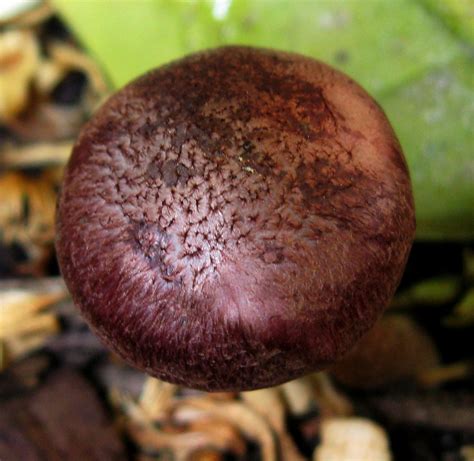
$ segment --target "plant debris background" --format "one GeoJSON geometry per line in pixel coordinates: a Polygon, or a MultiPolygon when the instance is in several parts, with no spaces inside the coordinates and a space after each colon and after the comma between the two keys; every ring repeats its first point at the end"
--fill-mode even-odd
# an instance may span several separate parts
{"type": "Polygon", "coordinates": [[[54,255],[54,212],[63,170],[79,128],[110,91],[107,79],[94,61],[86,54],[49,5],[45,4],[0,25],[0,460],[136,460],[203,461],[238,460],[291,461],[336,459],[340,461],[427,460],[474,460],[474,249],[468,242],[416,242],[400,289],[388,313],[350,355],[328,372],[315,374],[274,388],[251,392],[206,394],[179,387],[150,378],[129,367],[101,346],[76,312],[61,279],[54,255]]]}

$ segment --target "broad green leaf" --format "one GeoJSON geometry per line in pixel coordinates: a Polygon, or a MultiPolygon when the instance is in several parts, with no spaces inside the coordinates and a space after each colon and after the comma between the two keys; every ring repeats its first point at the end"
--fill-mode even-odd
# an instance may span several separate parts
{"type": "Polygon", "coordinates": [[[434,15],[448,27],[452,32],[472,45],[474,42],[474,0],[419,0],[421,4],[425,5],[428,11],[434,15]]]}
{"type": "Polygon", "coordinates": [[[419,238],[474,238],[474,178],[473,133],[474,107],[473,56],[470,24],[471,0],[445,0],[446,7],[437,7],[437,0],[299,0],[216,0],[212,2],[199,1],[139,0],[55,0],[56,4],[84,43],[104,66],[114,86],[118,87],[147,70],[196,50],[230,43],[249,44],[295,51],[321,59],[343,70],[358,81],[381,102],[400,137],[412,174],[417,211],[419,238]]]}
{"type": "Polygon", "coordinates": [[[262,0],[217,0],[213,2],[154,0],[55,0],[60,8],[84,42],[101,61],[109,73],[114,84],[120,86],[149,69],[190,52],[209,47],[232,43],[257,45],[296,51],[319,58],[343,69],[362,83],[371,92],[378,92],[399,84],[422,72],[431,65],[446,62],[460,51],[456,40],[413,0],[369,0],[365,1],[325,0],[320,1],[262,0]],[[219,4],[229,7],[226,13],[219,13],[219,4]]]}
{"type": "Polygon", "coordinates": [[[422,237],[439,238],[448,237],[462,239],[467,239],[474,234],[474,60],[467,56],[460,56],[446,65],[431,69],[418,78],[404,84],[400,88],[380,96],[379,100],[385,109],[396,130],[408,158],[415,192],[418,229],[422,237]]]}

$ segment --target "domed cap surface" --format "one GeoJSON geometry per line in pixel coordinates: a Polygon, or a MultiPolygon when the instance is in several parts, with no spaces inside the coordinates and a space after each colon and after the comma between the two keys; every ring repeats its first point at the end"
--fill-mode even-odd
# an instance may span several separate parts
{"type": "Polygon", "coordinates": [[[57,251],[62,273],[78,308],[98,335],[123,358],[152,375],[175,383],[206,390],[244,390],[274,385],[324,367],[346,352],[372,325],[388,303],[399,282],[414,236],[415,225],[412,194],[407,168],[397,140],[382,110],[360,86],[343,74],[318,61],[294,54],[243,47],[228,47],[192,55],[142,76],[109,99],[84,128],[75,146],[67,169],[58,208],[57,251]]]}

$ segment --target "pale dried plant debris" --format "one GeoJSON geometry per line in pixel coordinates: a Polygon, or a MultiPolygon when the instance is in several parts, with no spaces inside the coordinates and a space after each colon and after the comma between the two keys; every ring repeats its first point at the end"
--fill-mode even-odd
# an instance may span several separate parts
{"type": "Polygon", "coordinates": [[[13,171],[0,175],[0,242],[4,245],[19,244],[27,256],[26,262],[18,263],[15,269],[16,273],[43,275],[44,271],[43,267],[52,254],[55,232],[54,227],[57,192],[62,174],[62,167],[45,170],[36,177],[31,177],[19,171],[13,171]]]}
{"type": "Polygon", "coordinates": [[[216,453],[231,452],[239,454],[245,454],[245,442],[234,425],[224,420],[217,420],[209,415],[208,411],[197,410],[192,418],[188,418],[184,422],[171,416],[169,405],[171,404],[175,407],[185,403],[183,399],[174,399],[175,386],[152,378],[148,378],[138,402],[114,389],[110,394],[111,401],[118,410],[126,417],[121,419],[123,427],[128,435],[142,450],[161,452],[168,450],[173,454],[173,460],[189,461],[200,450],[212,450],[216,453]]]}
{"type": "Polygon", "coordinates": [[[52,165],[56,166],[59,165],[64,166],[68,161],[73,145],[73,140],[66,140],[53,143],[48,142],[32,143],[27,145],[17,146],[9,145],[0,151],[0,167],[12,169],[25,168],[30,168],[47,167],[52,165]]]}
{"type": "Polygon", "coordinates": [[[274,430],[280,433],[284,431],[285,410],[281,392],[279,388],[272,388],[262,389],[253,391],[243,392],[241,393],[241,397],[244,403],[266,419],[273,429],[274,430]]]}
{"type": "Polygon", "coordinates": [[[31,8],[11,12],[0,21],[0,25],[4,26],[0,32],[0,126],[2,133],[0,145],[0,245],[6,252],[6,268],[13,275],[45,275],[53,254],[55,205],[64,167],[69,157],[74,138],[99,101],[103,99],[109,91],[108,85],[98,65],[67,36],[63,41],[50,31],[49,26],[45,21],[53,17],[55,12],[49,1],[39,2],[31,1],[31,8]],[[72,72],[79,72],[85,75],[86,83],[79,88],[72,87],[63,79],[72,72]],[[61,101],[54,92],[64,80],[66,86],[60,91],[80,91],[70,103],[61,101]]]}
{"type": "Polygon", "coordinates": [[[58,279],[56,284],[54,280],[47,280],[42,289],[40,283],[37,288],[33,290],[26,287],[10,287],[0,284],[0,332],[1,354],[0,369],[5,368],[8,364],[45,344],[48,339],[59,330],[57,317],[52,309],[54,305],[68,296],[62,280],[58,279]]]}
{"type": "Polygon", "coordinates": [[[168,383],[152,377],[148,377],[145,382],[139,401],[139,404],[144,412],[148,413],[151,419],[160,419],[171,406],[174,395],[177,389],[176,385],[168,383]]]}
{"type": "Polygon", "coordinates": [[[314,452],[313,461],[391,461],[392,457],[389,448],[388,437],[384,430],[378,425],[368,419],[352,417],[350,418],[329,418],[322,422],[321,429],[321,443],[314,452]]]}
{"type": "Polygon", "coordinates": [[[215,424],[209,425],[208,430],[189,430],[185,432],[167,432],[148,426],[143,426],[129,421],[126,424],[126,429],[128,434],[139,446],[148,451],[152,450],[158,453],[168,448],[173,454],[174,461],[188,461],[194,452],[211,447],[215,450],[225,452],[233,442],[234,434],[225,434],[221,427],[215,424]]]}
{"type": "Polygon", "coordinates": [[[37,68],[34,81],[36,88],[41,95],[49,94],[64,76],[66,72],[66,70],[63,65],[48,58],[42,58],[37,68]]]}
{"type": "Polygon", "coordinates": [[[287,431],[285,422],[286,418],[285,404],[281,387],[270,388],[241,393],[241,397],[244,403],[261,415],[268,423],[276,435],[279,446],[280,457],[283,459],[290,459],[293,461],[304,461],[304,459],[300,454],[295,444],[287,431]]]}
{"type": "Polygon", "coordinates": [[[179,402],[179,406],[187,406],[205,411],[208,415],[220,420],[227,421],[236,427],[244,436],[257,443],[261,450],[262,457],[262,461],[277,461],[277,447],[275,437],[266,420],[253,410],[239,401],[218,402],[208,398],[199,398],[185,398],[179,402]]]}
{"type": "Polygon", "coordinates": [[[26,107],[29,97],[29,92],[30,84],[32,80],[39,63],[39,47],[36,38],[32,31],[28,30],[8,30],[0,34],[0,122],[4,122],[10,120],[26,107]]]}
{"type": "Polygon", "coordinates": [[[24,1],[8,2],[3,6],[2,13],[0,16],[0,26],[17,27],[33,27],[42,22],[52,15],[54,11],[50,2],[45,0],[22,0],[24,1]]]}
{"type": "Polygon", "coordinates": [[[111,401],[122,416],[123,427],[131,439],[145,451],[154,450],[161,453],[168,449],[174,460],[191,461],[203,450],[217,456],[225,452],[240,456],[245,456],[245,440],[251,440],[259,446],[263,461],[302,461],[306,459],[301,453],[287,430],[286,423],[289,407],[287,400],[288,395],[304,389],[304,402],[295,404],[299,411],[312,410],[319,407],[324,415],[349,414],[352,410],[345,397],[334,388],[326,374],[320,374],[316,376],[302,378],[288,385],[237,394],[233,393],[218,393],[212,394],[183,391],[175,386],[150,377],[146,379],[140,396],[136,400],[114,388],[110,395],[111,401]]]}

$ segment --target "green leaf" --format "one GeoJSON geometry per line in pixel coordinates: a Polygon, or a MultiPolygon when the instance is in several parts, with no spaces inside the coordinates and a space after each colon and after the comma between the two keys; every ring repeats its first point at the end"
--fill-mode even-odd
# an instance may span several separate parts
{"type": "Polygon", "coordinates": [[[438,306],[450,303],[458,296],[462,287],[462,278],[452,275],[446,275],[424,280],[404,290],[396,296],[391,305],[392,308],[406,308],[420,305],[429,306],[438,306]]]}
{"type": "Polygon", "coordinates": [[[418,231],[419,236],[439,239],[446,238],[467,239],[474,236],[474,92],[474,61],[470,56],[465,55],[454,58],[449,64],[431,69],[419,77],[386,94],[382,95],[379,99],[395,127],[408,159],[415,193],[418,231]]]}
{"type": "Polygon", "coordinates": [[[474,237],[474,166],[472,121],[474,117],[474,98],[471,0],[367,0],[363,1],[327,0],[226,0],[181,2],[165,0],[55,0],[56,4],[84,43],[104,66],[114,86],[118,87],[147,70],[196,50],[231,43],[256,45],[295,51],[321,59],[348,73],[374,95],[387,112],[402,142],[412,174],[417,213],[419,238],[440,238],[461,239],[474,237]]]}
{"type": "Polygon", "coordinates": [[[455,307],[451,315],[444,319],[443,323],[449,326],[458,327],[462,327],[474,324],[474,288],[470,288],[462,299],[455,307]]]}

